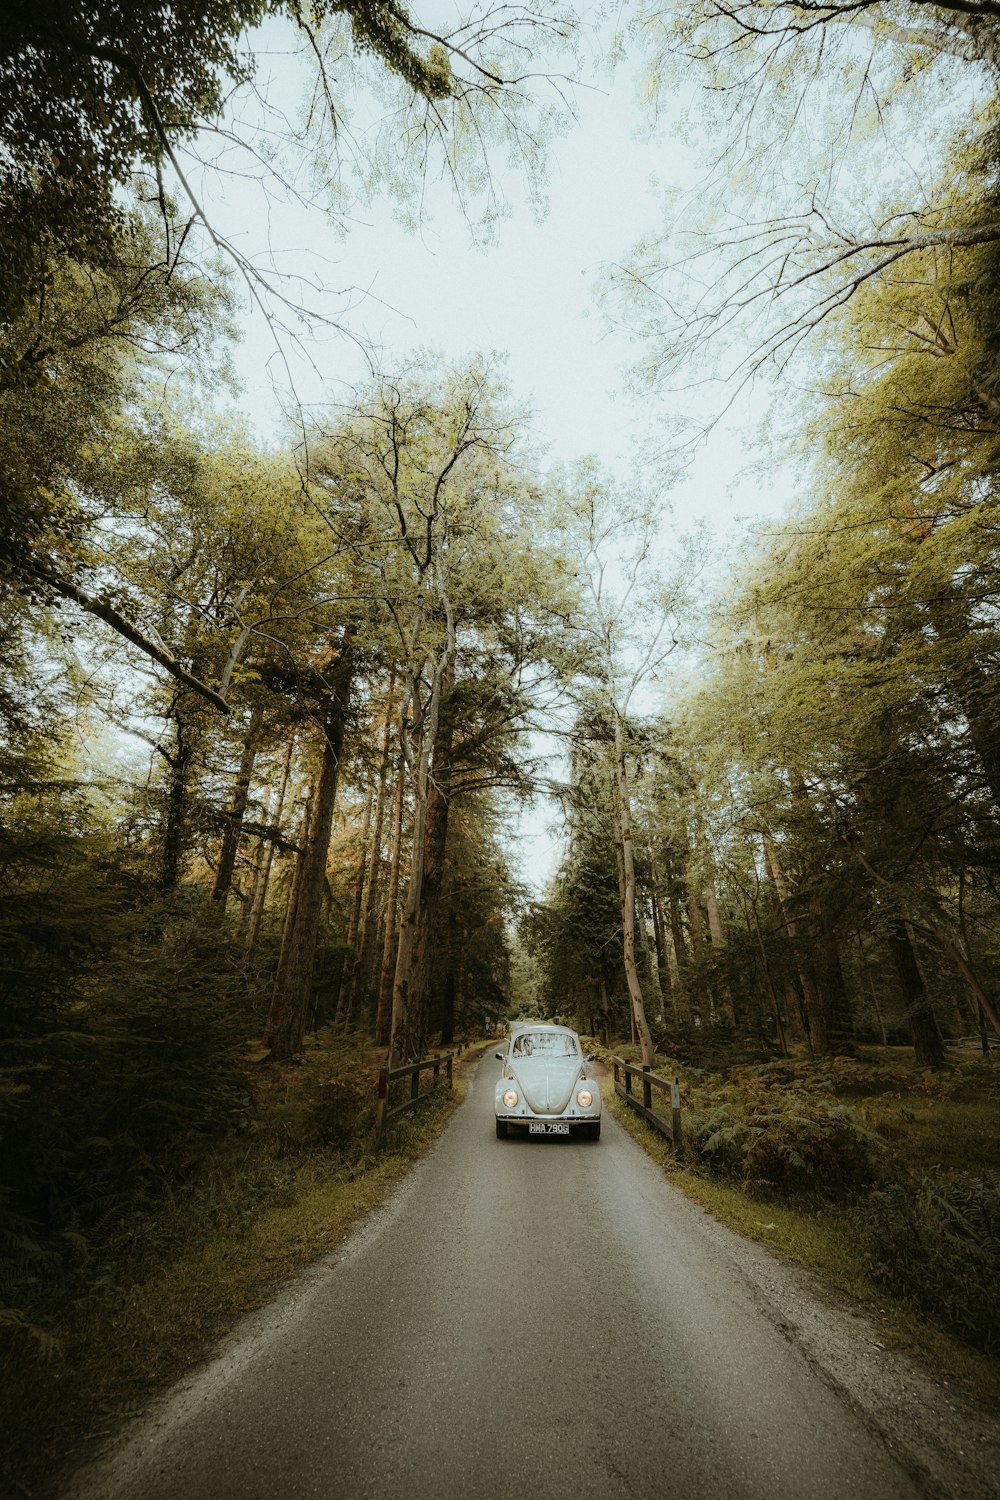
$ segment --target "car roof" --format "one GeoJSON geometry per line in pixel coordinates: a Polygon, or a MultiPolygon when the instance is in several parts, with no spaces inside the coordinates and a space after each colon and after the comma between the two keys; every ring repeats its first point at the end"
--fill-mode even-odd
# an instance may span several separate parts
{"type": "Polygon", "coordinates": [[[534,1031],[543,1030],[566,1033],[575,1037],[577,1034],[573,1028],[554,1023],[537,1021],[518,1022],[511,1026],[510,1034],[512,1038],[516,1035],[528,1031],[534,1031]]]}

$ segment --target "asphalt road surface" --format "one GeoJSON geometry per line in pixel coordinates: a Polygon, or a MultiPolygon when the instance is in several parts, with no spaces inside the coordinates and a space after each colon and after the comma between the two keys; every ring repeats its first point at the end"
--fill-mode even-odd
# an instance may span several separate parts
{"type": "Polygon", "coordinates": [[[931,1492],[909,1477],[880,1438],[815,1366],[705,1217],[668,1185],[657,1168],[607,1114],[602,1141],[495,1139],[492,1105],[497,1064],[489,1051],[470,1080],[470,1095],[437,1145],[384,1208],[274,1306],[245,1325],[214,1360],[179,1387],[107,1458],[78,1477],[66,1493],[82,1500],[261,1500],[265,1497],[403,1500],[585,1500],[624,1495],[685,1500],[890,1500],[931,1492]]]}

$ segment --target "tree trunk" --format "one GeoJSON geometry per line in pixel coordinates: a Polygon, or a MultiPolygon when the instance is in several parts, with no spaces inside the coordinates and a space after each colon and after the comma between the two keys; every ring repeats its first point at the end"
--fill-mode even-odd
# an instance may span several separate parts
{"type": "Polygon", "coordinates": [[[603,1032],[603,1042],[606,1047],[610,1047],[610,1005],[605,976],[601,974],[598,980],[603,1032]]]}
{"type": "Polygon", "coordinates": [[[657,969],[665,1021],[669,1018],[668,1012],[672,1012],[674,1021],[678,1018],[671,980],[662,907],[657,889],[654,870],[651,900],[657,969]]]}
{"type": "Polygon", "coordinates": [[[309,835],[304,849],[289,940],[275,979],[265,1037],[273,1059],[284,1062],[300,1054],[309,1013],[314,965],[326,879],[326,869],[352,678],[351,640],[345,636],[331,674],[336,676],[333,692],[324,717],[322,755],[309,835]]]}
{"type": "Polygon", "coordinates": [[[387,1045],[389,1040],[397,940],[397,915],[403,840],[403,820],[406,784],[404,763],[400,755],[396,799],[393,838],[384,924],[383,946],[375,1027],[375,1041],[378,1046],[387,1045]]]}
{"type": "Polygon", "coordinates": [[[677,901],[671,895],[668,899],[669,922],[678,978],[674,994],[675,1003],[678,1019],[682,1025],[690,1026],[692,1022],[692,1011],[687,986],[687,953],[681,911],[677,901]]]}
{"type": "Polygon", "coordinates": [[[447,922],[447,938],[444,979],[442,989],[442,1009],[441,1044],[445,1048],[453,1045],[455,1034],[455,1022],[458,988],[459,951],[457,928],[457,916],[453,905],[449,905],[447,922]]]}
{"type": "Polygon", "coordinates": [[[339,1022],[343,1016],[350,989],[352,974],[370,855],[369,837],[371,828],[375,789],[369,784],[364,805],[361,832],[361,850],[353,887],[353,898],[346,936],[346,952],[341,964],[335,1020],[339,1022]]]}
{"type": "Polygon", "coordinates": [[[454,725],[448,701],[453,682],[453,664],[442,678],[442,698],[432,753],[424,833],[420,899],[414,915],[408,979],[408,1023],[405,1030],[410,1055],[421,1056],[426,1048],[434,970],[434,947],[446,869],[446,852],[452,778],[452,753],[454,725]]]}
{"type": "Polygon", "coordinates": [[[648,985],[656,1012],[661,1022],[666,1020],[664,1004],[663,991],[660,984],[658,956],[655,949],[655,917],[654,921],[654,943],[651,947],[647,919],[645,892],[637,891],[637,901],[636,918],[638,930],[639,948],[642,959],[642,974],[648,981],[648,985]]]}
{"type": "Polygon", "coordinates": [[[945,1054],[943,1041],[918,963],[908,928],[902,919],[898,918],[892,922],[887,937],[888,946],[902,989],[907,1011],[917,1066],[938,1070],[943,1067],[945,1054]]]}
{"type": "Polygon", "coordinates": [[[779,1050],[782,1056],[789,1056],[785,1029],[780,1006],[768,963],[756,907],[753,905],[753,920],[766,984],[771,1004],[779,1050]]]}
{"type": "Polygon", "coordinates": [[[177,886],[183,861],[191,774],[195,753],[195,732],[179,712],[175,712],[175,742],[173,751],[168,760],[168,779],[165,817],[163,827],[160,869],[157,881],[157,888],[161,894],[167,894],[177,886]]]}
{"type": "MultiPolygon", "coordinates": [[[[695,973],[702,979],[704,972],[704,960],[706,944],[704,922],[699,903],[694,895],[689,895],[687,903],[687,911],[695,973]]],[[[704,991],[698,983],[695,988],[696,1010],[700,1016],[707,1010],[710,1019],[714,1017],[714,1000],[709,987],[704,991]],[[703,1004],[707,994],[708,1005],[703,1004]]]]}
{"type": "Polygon", "coordinates": [[[387,696],[382,750],[375,799],[375,808],[368,857],[367,891],[357,931],[354,959],[351,969],[344,1019],[345,1031],[349,1026],[365,987],[371,934],[374,927],[381,863],[385,807],[385,794],[390,756],[395,685],[395,672],[390,678],[387,696]]]}
{"type": "Polygon", "coordinates": [[[231,886],[240,838],[240,829],[246,812],[262,717],[261,711],[255,707],[250,716],[221,845],[218,864],[211,899],[224,907],[231,886]]]}
{"type": "MultiPolygon", "coordinates": [[[[806,1035],[811,1052],[815,1055],[825,1055],[828,1047],[826,1016],[822,998],[811,976],[802,963],[798,962],[798,971],[805,1012],[806,1035]]],[[[768,834],[763,834],[763,843],[766,863],[774,884],[786,932],[797,954],[799,936],[797,923],[790,913],[790,896],[774,843],[768,834]]]]}
{"type": "Polygon", "coordinates": [[[810,904],[812,913],[814,938],[821,961],[821,986],[823,1007],[826,1023],[828,1048],[835,1054],[853,1056],[856,1052],[853,1023],[836,935],[825,907],[818,897],[813,897],[810,904]]]}
{"type": "MultiPolygon", "coordinates": [[[[448,604],[446,641],[435,662],[427,702],[415,724],[418,730],[418,754],[412,767],[414,812],[410,878],[398,942],[394,978],[389,1047],[390,1063],[397,1063],[412,1055],[422,1021],[411,1001],[411,977],[414,961],[414,949],[423,901],[423,884],[432,752],[437,740],[442,701],[453,680],[456,645],[454,621],[448,604]]],[[[410,701],[415,704],[424,665],[422,660],[416,670],[410,701]]],[[[405,715],[408,704],[404,699],[401,739],[406,735],[405,715]]]]}
{"type": "MultiPolygon", "coordinates": [[[[714,888],[708,887],[704,892],[709,923],[709,928],[713,949],[721,958],[726,946],[719,910],[717,896],[714,888]]],[[[729,1025],[736,1028],[736,1014],[732,995],[726,975],[720,974],[719,989],[721,997],[721,1008],[725,1019],[729,1025]]]]}
{"type": "MultiPolygon", "coordinates": [[[[268,890],[275,846],[269,839],[265,844],[261,865],[255,881],[245,942],[245,957],[248,962],[255,951],[268,890]]],[[[271,818],[274,829],[279,827],[283,811],[295,741],[294,731],[289,734],[283,759],[273,813],[268,803],[264,820],[271,818]]]]}
{"type": "Polygon", "coordinates": [[[969,643],[977,638],[969,617],[969,605],[955,590],[950,580],[944,580],[937,597],[928,601],[927,607],[935,633],[946,649],[950,670],[950,681],[969,727],[970,737],[996,804],[1000,806],[1000,697],[994,677],[985,672],[979,662],[971,657],[969,643]]]}
{"type": "Polygon", "coordinates": [[[621,910],[624,964],[633,1017],[640,1043],[643,1064],[653,1065],[654,1048],[646,1017],[636,963],[634,924],[635,900],[635,875],[631,820],[630,796],[624,744],[624,729],[619,712],[613,708],[618,836],[621,852],[621,910]]]}

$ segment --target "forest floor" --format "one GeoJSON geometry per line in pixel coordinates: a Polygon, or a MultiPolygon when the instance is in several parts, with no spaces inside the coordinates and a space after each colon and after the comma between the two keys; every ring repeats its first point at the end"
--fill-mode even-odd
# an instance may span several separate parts
{"type": "Polygon", "coordinates": [[[354,1136],[344,1125],[363,1090],[366,1096],[382,1056],[361,1059],[356,1079],[327,1077],[331,1061],[320,1043],[309,1048],[303,1067],[257,1071],[252,1083],[257,1105],[253,1129],[215,1144],[185,1187],[120,1241],[119,1252],[80,1298],[65,1297],[53,1318],[47,1358],[26,1349],[16,1368],[6,1367],[0,1386],[0,1497],[51,1495],[61,1474],[83,1462],[92,1447],[103,1442],[206,1354],[241,1316],[270,1302],[284,1283],[341,1243],[360,1218],[374,1210],[440,1135],[465,1095],[465,1074],[489,1043],[467,1045],[456,1064],[454,1089],[442,1088],[389,1129],[383,1150],[374,1151],[368,1102],[360,1113],[365,1130],[354,1136]]]}
{"type": "MultiPolygon", "coordinates": [[[[734,1175],[712,1171],[687,1143],[684,1160],[677,1162],[670,1142],[617,1096],[610,1075],[602,1085],[607,1107],[678,1188],[723,1223],[784,1259],[820,1273],[833,1294],[862,1305],[881,1327],[886,1347],[907,1351],[939,1378],[1000,1411],[1000,1362],[985,1350],[974,1348],[924,1311],[911,1296],[898,1295],[874,1278],[869,1245],[866,1249],[866,1190],[829,1197],[749,1188],[734,1175]]],[[[836,1103],[847,1105],[876,1139],[874,1180],[867,1188],[893,1191],[916,1184],[929,1173],[980,1175],[995,1182],[1000,1166],[997,1131],[1000,1078],[1000,1058],[957,1057],[940,1076],[915,1069],[909,1048],[864,1048],[857,1060],[838,1059],[834,1065],[791,1064],[791,1071],[825,1090],[836,1103]]],[[[676,1058],[658,1056],[652,1071],[672,1077],[694,1079],[693,1097],[700,1104],[715,1091],[719,1098],[757,1072],[751,1065],[735,1065],[718,1074],[684,1067],[676,1058]]],[[[638,1050],[625,1046],[617,1054],[638,1062],[638,1050]]]]}

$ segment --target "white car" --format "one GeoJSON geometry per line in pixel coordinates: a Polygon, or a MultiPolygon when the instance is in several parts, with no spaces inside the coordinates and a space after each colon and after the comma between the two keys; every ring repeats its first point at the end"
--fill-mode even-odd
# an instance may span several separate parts
{"type": "Polygon", "coordinates": [[[505,1139],[511,1126],[523,1126],[533,1135],[568,1135],[572,1133],[599,1140],[601,1123],[601,1095],[595,1082],[588,1080],[587,1065],[594,1057],[584,1057],[578,1034],[569,1028],[541,1022],[522,1022],[513,1026],[504,1048],[495,1055],[503,1065],[496,1087],[496,1137],[505,1139]]]}

